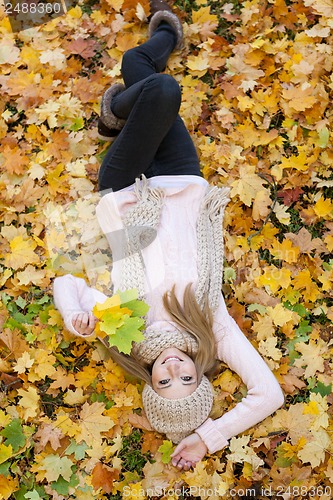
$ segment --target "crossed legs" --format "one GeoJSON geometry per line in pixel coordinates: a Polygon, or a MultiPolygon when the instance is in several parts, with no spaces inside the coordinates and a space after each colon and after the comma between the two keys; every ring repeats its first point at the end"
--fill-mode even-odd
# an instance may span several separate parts
{"type": "Polygon", "coordinates": [[[191,138],[182,120],[178,114],[181,102],[181,93],[179,85],[174,78],[166,74],[161,74],[165,67],[169,56],[175,47],[176,39],[174,32],[169,24],[162,22],[147,42],[126,52],[122,62],[122,74],[126,89],[112,99],[111,110],[117,117],[126,119],[126,123],[115,141],[109,149],[102,163],[99,173],[99,191],[111,189],[117,191],[134,183],[136,178],[143,174],[149,177],[160,175],[201,175],[198,157],[191,138]]]}

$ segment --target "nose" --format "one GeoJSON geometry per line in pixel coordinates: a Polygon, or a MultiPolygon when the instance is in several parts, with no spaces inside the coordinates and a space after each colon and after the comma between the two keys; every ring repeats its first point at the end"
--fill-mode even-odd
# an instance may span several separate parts
{"type": "Polygon", "coordinates": [[[170,362],[167,366],[168,373],[172,376],[176,376],[178,374],[180,367],[179,362],[175,361],[176,362],[170,362]]]}

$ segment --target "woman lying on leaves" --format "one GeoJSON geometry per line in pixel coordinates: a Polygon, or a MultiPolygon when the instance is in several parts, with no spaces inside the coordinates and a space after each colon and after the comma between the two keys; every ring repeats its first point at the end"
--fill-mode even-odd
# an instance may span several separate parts
{"type": "MultiPolygon", "coordinates": [[[[284,400],[280,387],[271,371],[228,313],[221,292],[223,254],[222,223],[224,208],[228,201],[228,189],[209,186],[202,176],[195,148],[182,120],[178,114],[181,98],[180,86],[170,75],[162,74],[171,52],[182,45],[182,27],[178,18],[163,0],[152,0],[148,42],[123,54],[122,73],[125,85],[116,84],[107,90],[102,99],[99,132],[107,141],[115,138],[100,168],[99,186],[102,196],[97,208],[98,221],[110,244],[113,255],[112,282],[116,291],[136,288],[150,307],[146,320],[145,340],[133,344],[130,356],[109,348],[113,359],[127,371],[146,381],[142,396],[145,413],[152,427],[178,444],[172,456],[172,463],[180,469],[189,470],[208,453],[213,453],[227,446],[229,439],[261,421],[281,406],[284,400]],[[213,393],[208,377],[216,367],[216,360],[221,360],[240,376],[247,387],[247,395],[232,409],[216,420],[209,418],[213,402],[213,393]]],[[[106,299],[104,294],[88,286],[83,279],[67,275],[54,280],[55,303],[63,317],[67,328],[76,335],[87,336],[93,333],[96,320],[91,312],[95,304],[106,299]]]]}

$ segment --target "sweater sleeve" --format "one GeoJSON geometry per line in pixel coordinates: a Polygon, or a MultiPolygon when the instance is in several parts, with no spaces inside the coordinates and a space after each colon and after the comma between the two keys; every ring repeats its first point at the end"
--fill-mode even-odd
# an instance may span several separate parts
{"type": "Polygon", "coordinates": [[[78,336],[87,337],[79,334],[72,325],[72,319],[74,315],[84,312],[90,313],[97,302],[104,302],[107,297],[101,292],[88,286],[84,280],[68,274],[64,276],[56,278],[53,284],[54,302],[56,307],[62,316],[67,330],[78,336]]]}
{"type": "Polygon", "coordinates": [[[214,331],[217,342],[217,354],[219,359],[227,364],[229,368],[238,374],[247,387],[247,395],[232,409],[216,420],[207,419],[196,431],[204,442],[210,453],[214,453],[227,445],[230,438],[248,429],[264,419],[284,404],[284,397],[281,389],[275,377],[263,359],[241,331],[236,323],[227,311],[222,295],[220,303],[214,319],[215,331],[214,331]]]}

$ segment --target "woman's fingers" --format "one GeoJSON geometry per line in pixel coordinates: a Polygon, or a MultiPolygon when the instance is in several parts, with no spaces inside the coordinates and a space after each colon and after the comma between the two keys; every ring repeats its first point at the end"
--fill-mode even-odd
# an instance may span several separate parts
{"type": "Polygon", "coordinates": [[[88,313],[81,313],[74,315],[72,319],[72,324],[76,331],[82,335],[90,335],[94,330],[96,323],[96,319],[92,314],[88,313]]]}
{"type": "Polygon", "coordinates": [[[196,465],[196,463],[195,462],[187,461],[184,459],[180,459],[176,466],[179,470],[183,470],[188,471],[191,467],[195,467],[196,465]]]}

